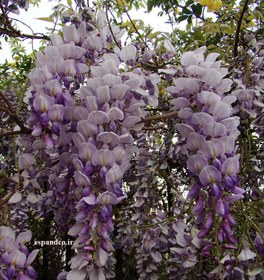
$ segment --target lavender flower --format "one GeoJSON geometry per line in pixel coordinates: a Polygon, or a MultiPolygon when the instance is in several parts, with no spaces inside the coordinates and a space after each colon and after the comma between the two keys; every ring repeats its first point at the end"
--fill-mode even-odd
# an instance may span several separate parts
{"type": "Polygon", "coordinates": [[[0,273],[1,279],[11,280],[17,277],[17,279],[37,279],[37,274],[31,265],[36,257],[38,250],[34,250],[30,253],[25,245],[26,243],[30,241],[32,237],[32,233],[30,231],[22,232],[16,236],[14,231],[10,227],[2,226],[0,228],[0,251],[1,255],[0,260],[0,273]]]}
{"type": "Polygon", "coordinates": [[[99,13],[98,23],[82,21],[63,27],[63,39],[56,35],[52,35],[52,46],[48,46],[43,53],[37,55],[36,67],[29,75],[31,84],[29,104],[33,112],[28,120],[28,125],[33,128],[32,136],[40,138],[33,143],[29,143],[24,154],[20,158],[20,165],[24,172],[30,172],[32,180],[40,176],[35,170],[36,158],[40,158],[45,165],[50,185],[48,193],[43,195],[40,200],[43,217],[53,208],[55,214],[55,218],[61,229],[67,230],[70,235],[76,237],[73,247],[77,250],[77,254],[71,261],[71,269],[66,279],[82,279],[89,275],[89,277],[109,278],[113,277],[113,246],[111,238],[113,230],[113,207],[127,198],[122,189],[122,180],[125,173],[129,168],[134,150],[133,137],[133,131],[139,131],[142,127],[141,118],[145,116],[144,106],[157,104],[157,98],[158,90],[156,85],[159,79],[155,74],[147,75],[139,68],[132,69],[137,58],[137,51],[134,45],[127,46],[113,54],[106,53],[105,49],[109,44],[108,39],[112,34],[106,26],[104,17],[99,13]],[[86,66],[89,59],[90,67],[86,66]]]}
{"type": "Polygon", "coordinates": [[[173,110],[178,110],[179,119],[181,123],[176,125],[180,135],[186,139],[184,147],[182,149],[188,158],[187,163],[187,167],[192,177],[193,185],[189,193],[188,197],[197,201],[193,209],[193,214],[198,215],[197,222],[200,228],[199,237],[204,238],[214,226],[213,213],[216,214],[216,218],[220,224],[220,228],[223,232],[219,242],[225,241],[232,243],[236,243],[233,234],[232,226],[234,225],[234,219],[232,223],[228,217],[232,217],[229,208],[233,196],[239,195],[241,198],[244,191],[239,187],[237,174],[239,169],[239,155],[236,155],[235,141],[239,133],[237,128],[240,120],[236,117],[232,117],[230,103],[234,101],[223,94],[229,91],[232,83],[230,79],[223,78],[227,72],[226,68],[221,68],[220,62],[215,60],[219,54],[211,53],[204,59],[204,53],[205,49],[201,48],[193,52],[187,52],[182,55],[181,61],[183,65],[184,76],[174,80],[174,86],[167,88],[172,97],[173,110]]]}

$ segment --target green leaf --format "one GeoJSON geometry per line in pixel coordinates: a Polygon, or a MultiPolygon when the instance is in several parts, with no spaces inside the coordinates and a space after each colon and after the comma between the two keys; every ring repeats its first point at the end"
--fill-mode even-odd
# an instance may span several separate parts
{"type": "Polygon", "coordinates": [[[196,28],[194,31],[194,35],[193,36],[195,40],[205,41],[204,40],[204,35],[201,31],[201,28],[196,28]]]}
{"type": "Polygon", "coordinates": [[[191,13],[192,15],[192,11],[188,9],[185,7],[182,9],[182,13],[190,15],[191,13]]]}
{"type": "Polygon", "coordinates": [[[235,34],[235,30],[237,29],[234,28],[227,28],[223,30],[224,33],[230,35],[231,35],[235,34]]]}
{"type": "Polygon", "coordinates": [[[191,26],[192,22],[192,16],[188,16],[188,17],[187,21],[189,25],[190,24],[191,26]]]}
{"type": "Polygon", "coordinates": [[[202,8],[203,8],[200,4],[196,4],[196,6],[194,3],[192,6],[191,4],[191,8],[193,12],[196,17],[200,17],[202,13],[202,8]]]}
{"type": "Polygon", "coordinates": [[[264,270],[261,268],[256,268],[251,271],[246,274],[250,276],[255,276],[262,272],[264,270]]]}
{"type": "Polygon", "coordinates": [[[148,0],[147,3],[147,11],[150,12],[154,7],[159,6],[161,5],[162,1],[156,0],[148,0]]]}
{"type": "Polygon", "coordinates": [[[187,6],[191,6],[189,5],[193,4],[193,0],[188,0],[185,5],[187,6]]]}
{"type": "Polygon", "coordinates": [[[70,8],[72,8],[72,0],[67,0],[67,3],[70,8]]]}
{"type": "Polygon", "coordinates": [[[48,22],[52,22],[53,23],[54,22],[53,18],[47,17],[41,17],[39,18],[35,18],[35,19],[48,22]]]}
{"type": "Polygon", "coordinates": [[[160,31],[156,31],[158,32],[155,32],[151,34],[150,33],[149,39],[153,39],[162,33],[160,31]]]}
{"type": "Polygon", "coordinates": [[[178,22],[181,22],[187,19],[189,17],[186,15],[181,15],[183,16],[179,16],[177,19],[178,22]]]}

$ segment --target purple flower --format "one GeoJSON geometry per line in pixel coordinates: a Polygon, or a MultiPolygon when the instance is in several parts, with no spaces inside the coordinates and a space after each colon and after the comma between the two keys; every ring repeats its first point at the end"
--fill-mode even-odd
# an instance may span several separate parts
{"type": "Polygon", "coordinates": [[[19,167],[22,169],[29,169],[31,166],[36,164],[36,160],[34,156],[33,155],[28,153],[26,153],[22,154],[19,158],[18,163],[19,163],[19,167]]]}
{"type": "Polygon", "coordinates": [[[235,140],[239,133],[237,129],[239,122],[238,118],[232,116],[231,108],[230,104],[236,100],[229,98],[224,95],[231,87],[232,81],[223,77],[229,72],[225,68],[221,68],[221,62],[215,60],[219,54],[209,54],[206,59],[204,56],[205,47],[200,49],[184,53],[181,58],[183,66],[183,77],[175,78],[174,85],[167,89],[171,96],[171,106],[172,110],[179,110],[178,117],[180,124],[176,124],[176,128],[178,132],[180,139],[186,139],[181,150],[187,157],[187,162],[186,166],[191,175],[194,182],[188,194],[188,198],[198,200],[193,206],[192,213],[198,215],[196,223],[200,226],[199,238],[203,238],[210,234],[209,229],[214,228],[214,223],[218,221],[224,231],[219,233],[219,240],[234,243],[233,232],[231,229],[235,222],[230,213],[229,204],[233,199],[232,198],[240,189],[238,186],[239,157],[236,153],[235,140]],[[225,217],[222,221],[216,216],[225,217]]]}
{"type": "Polygon", "coordinates": [[[36,97],[33,102],[33,108],[34,108],[36,112],[41,113],[47,112],[49,110],[50,106],[54,104],[53,98],[49,96],[42,94],[41,94],[37,96],[36,97]]]}
{"type": "Polygon", "coordinates": [[[37,274],[34,269],[30,265],[34,260],[39,250],[33,250],[30,254],[25,244],[31,240],[32,236],[31,231],[21,232],[15,239],[15,233],[11,228],[2,226],[0,229],[0,248],[1,252],[0,265],[1,272],[4,279],[11,279],[15,278],[20,279],[25,279],[29,280],[37,278],[37,274]]]}

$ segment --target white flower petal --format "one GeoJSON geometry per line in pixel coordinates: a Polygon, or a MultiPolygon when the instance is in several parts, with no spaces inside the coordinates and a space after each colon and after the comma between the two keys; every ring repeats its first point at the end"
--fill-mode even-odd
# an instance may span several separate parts
{"type": "Polygon", "coordinates": [[[248,248],[244,248],[246,249],[243,249],[237,257],[240,261],[246,261],[250,259],[252,259],[256,257],[256,254],[249,249],[248,248]]]}

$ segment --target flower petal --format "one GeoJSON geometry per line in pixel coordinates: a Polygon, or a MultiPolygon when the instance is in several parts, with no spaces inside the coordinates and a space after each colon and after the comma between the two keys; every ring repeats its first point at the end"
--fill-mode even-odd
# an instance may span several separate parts
{"type": "Polygon", "coordinates": [[[22,194],[18,192],[15,192],[12,196],[8,201],[8,204],[15,204],[21,201],[22,199],[22,194]]]}
{"type": "Polygon", "coordinates": [[[108,259],[109,255],[109,254],[100,247],[96,250],[95,263],[98,267],[102,267],[105,266],[106,263],[108,259]]]}
{"type": "Polygon", "coordinates": [[[31,264],[35,259],[39,251],[39,249],[36,249],[32,251],[27,258],[26,265],[27,266],[31,265],[31,264]]]}
{"type": "Polygon", "coordinates": [[[82,187],[87,187],[91,185],[89,178],[84,174],[80,171],[79,170],[74,172],[74,177],[73,175],[76,185],[82,187]]]}
{"type": "Polygon", "coordinates": [[[92,158],[93,153],[97,150],[95,146],[93,144],[86,142],[84,142],[79,145],[79,154],[81,159],[85,161],[90,161],[92,158]]]}
{"type": "Polygon", "coordinates": [[[123,177],[123,173],[119,166],[120,165],[115,164],[106,174],[106,184],[109,185],[109,184],[117,182],[117,181],[123,177]]]}
{"type": "Polygon", "coordinates": [[[243,249],[237,257],[240,261],[246,261],[252,259],[254,259],[256,256],[257,255],[248,248],[244,248],[246,249],[243,249]]]}
{"type": "Polygon", "coordinates": [[[96,203],[98,204],[105,205],[109,205],[109,204],[113,205],[117,204],[117,199],[116,195],[108,191],[107,191],[103,193],[98,196],[97,199],[96,203]]]}
{"type": "Polygon", "coordinates": [[[187,161],[187,166],[188,170],[192,172],[193,173],[198,175],[200,173],[201,169],[207,165],[207,160],[201,155],[197,154],[189,157],[187,161]]]}
{"type": "Polygon", "coordinates": [[[82,135],[87,136],[89,137],[97,134],[98,132],[98,128],[95,124],[88,120],[79,120],[77,124],[77,129],[82,135]]]}
{"type": "Polygon", "coordinates": [[[196,132],[193,132],[189,134],[187,140],[187,148],[192,151],[196,151],[200,149],[206,144],[206,140],[203,136],[196,132]]]}
{"type": "Polygon", "coordinates": [[[28,230],[29,231],[22,232],[18,235],[16,239],[19,245],[20,244],[24,244],[30,241],[32,237],[32,232],[28,230]]]}
{"type": "Polygon", "coordinates": [[[86,276],[86,269],[84,268],[80,270],[72,270],[67,274],[67,278],[65,279],[70,280],[84,280],[86,276]]]}
{"type": "Polygon", "coordinates": [[[100,141],[106,144],[118,145],[117,144],[119,143],[119,136],[113,132],[102,132],[100,133],[99,133],[96,139],[99,142],[100,141]]]}
{"type": "Polygon", "coordinates": [[[119,53],[121,59],[125,62],[132,60],[135,60],[136,56],[137,49],[136,48],[134,45],[129,45],[127,46],[126,46],[121,50],[120,55],[119,53]]]}
{"type": "Polygon", "coordinates": [[[102,150],[102,149],[94,152],[92,158],[92,162],[95,166],[100,165],[104,166],[108,165],[112,165],[114,162],[115,161],[113,152],[109,150],[106,149],[102,150]]]}
{"type": "Polygon", "coordinates": [[[201,181],[202,185],[206,186],[211,184],[216,183],[221,181],[221,175],[219,171],[213,166],[212,165],[211,165],[204,166],[199,175],[200,183],[201,181]]]}
{"type": "Polygon", "coordinates": [[[190,133],[194,132],[194,129],[190,126],[186,124],[177,124],[176,127],[179,132],[183,137],[187,138],[190,133]]]}
{"type": "Polygon", "coordinates": [[[238,173],[239,169],[239,155],[236,155],[236,156],[229,158],[227,158],[224,162],[222,166],[221,172],[226,175],[230,176],[238,173]]]}
{"type": "Polygon", "coordinates": [[[88,115],[88,120],[94,124],[101,125],[109,122],[109,120],[108,116],[105,112],[98,110],[99,111],[94,111],[90,112],[89,117],[88,115]]]}
{"type": "Polygon", "coordinates": [[[18,160],[19,167],[22,169],[27,169],[31,167],[31,166],[36,164],[36,160],[34,156],[33,155],[29,153],[24,153],[26,154],[21,155],[18,160]]]}

